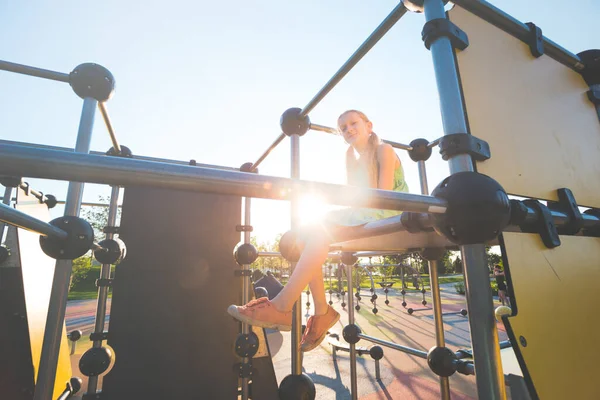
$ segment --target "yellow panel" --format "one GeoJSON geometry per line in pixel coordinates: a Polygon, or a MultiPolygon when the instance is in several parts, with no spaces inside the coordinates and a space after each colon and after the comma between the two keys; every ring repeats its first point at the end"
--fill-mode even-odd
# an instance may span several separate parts
{"type": "MultiPolygon", "coordinates": [[[[39,244],[39,235],[18,228],[18,238],[22,271],[32,356],[36,381],[39,367],[46,320],[55,265],[55,260],[45,255],[42,251],[39,244]]],[[[64,390],[67,382],[71,379],[72,374],[69,351],[69,344],[66,335],[66,327],[63,325],[63,330],[53,398],[57,398],[64,390]]],[[[33,201],[23,200],[23,195],[20,191],[18,209],[43,221],[49,221],[50,217],[47,207],[34,199],[33,201]]]]}
{"type": "Polygon", "coordinates": [[[589,88],[579,74],[545,55],[537,59],[532,56],[527,45],[492,25],[459,7],[455,7],[450,13],[451,20],[468,34],[470,46],[457,55],[471,133],[489,143],[492,155],[491,159],[477,164],[478,171],[488,175],[499,181],[507,192],[520,196],[556,200],[556,189],[566,187],[573,191],[578,204],[590,207],[600,207],[600,186],[597,181],[600,174],[600,127],[596,110],[585,94],[589,88]]]}
{"type": "Polygon", "coordinates": [[[547,249],[537,234],[504,233],[505,254],[508,260],[508,269],[516,306],[517,315],[507,319],[507,328],[516,340],[517,352],[521,354],[540,399],[600,399],[600,383],[596,380],[600,370],[598,344],[598,334],[600,327],[597,296],[600,279],[600,238],[568,236],[560,236],[562,245],[554,249],[547,249]],[[520,342],[521,335],[526,341],[525,348],[520,342]]]}

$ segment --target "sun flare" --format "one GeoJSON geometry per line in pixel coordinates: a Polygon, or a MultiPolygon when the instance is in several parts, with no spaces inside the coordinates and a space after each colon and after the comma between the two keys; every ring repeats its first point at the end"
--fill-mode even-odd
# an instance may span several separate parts
{"type": "Polygon", "coordinates": [[[323,199],[316,195],[311,194],[307,194],[302,196],[299,200],[298,210],[300,223],[301,225],[312,224],[320,222],[329,209],[329,206],[323,199]]]}

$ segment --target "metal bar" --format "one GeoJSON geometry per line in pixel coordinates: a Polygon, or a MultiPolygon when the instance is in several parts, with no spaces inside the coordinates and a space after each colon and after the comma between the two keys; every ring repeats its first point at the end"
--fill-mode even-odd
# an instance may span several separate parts
{"type": "Polygon", "coordinates": [[[438,145],[441,140],[441,138],[437,138],[439,139],[436,139],[428,144],[427,147],[432,148],[438,145]]]}
{"type": "Polygon", "coordinates": [[[294,192],[315,192],[332,204],[418,212],[444,213],[446,209],[446,201],[438,198],[407,193],[297,180],[207,168],[158,163],[117,157],[98,156],[49,150],[44,150],[8,145],[0,146],[0,168],[4,174],[10,175],[18,172],[30,177],[125,186],[130,185],[160,187],[164,188],[272,199],[289,200],[294,192]]]}
{"type": "MultiPolygon", "coordinates": [[[[454,3],[459,6],[490,23],[509,34],[522,41],[528,43],[530,35],[530,28],[526,25],[513,17],[484,0],[453,0],[454,3]]],[[[578,56],[563,48],[551,40],[544,36],[543,39],[544,50],[545,54],[566,66],[578,72],[582,71],[584,67],[578,56]]]]}
{"type": "MultiPolygon", "coordinates": [[[[107,286],[99,286],[98,291],[97,306],[95,320],[94,333],[103,333],[106,317],[107,303],[109,287],[107,286]]],[[[107,226],[116,226],[118,210],[118,204],[120,188],[118,186],[114,186],[111,190],[110,202],[108,211],[107,226]]],[[[95,395],[97,390],[98,376],[89,376],[88,381],[87,394],[95,395]]],[[[100,274],[100,279],[110,279],[111,266],[110,264],[102,264],[100,274]]],[[[101,340],[97,340],[93,342],[93,348],[99,348],[103,345],[101,340]]],[[[105,234],[106,239],[112,239],[115,235],[111,232],[105,234]]]]}
{"type": "Polygon", "coordinates": [[[310,125],[310,129],[312,130],[324,132],[336,135],[340,136],[339,135],[339,131],[338,129],[325,126],[312,123],[310,125]]]}
{"type": "MultiPolygon", "coordinates": [[[[440,293],[438,277],[438,266],[439,262],[437,261],[429,261],[428,263],[430,278],[430,284],[433,303],[433,311],[436,340],[436,346],[441,347],[445,347],[445,340],[443,322],[441,298],[440,293]]],[[[450,389],[448,377],[443,377],[439,376],[440,384],[441,398],[444,400],[450,400],[450,389]]]]}
{"type": "MultiPolygon", "coordinates": [[[[321,125],[313,124],[311,123],[310,129],[314,130],[328,133],[336,135],[339,135],[339,131],[337,129],[321,125]]],[[[399,143],[384,139],[381,139],[383,143],[385,143],[389,144],[393,147],[399,149],[410,151],[412,148],[411,146],[399,143]]]]}
{"type": "Polygon", "coordinates": [[[98,106],[100,110],[104,121],[110,136],[113,147],[118,154],[122,153],[121,152],[121,148],[117,140],[108,112],[106,108],[105,102],[98,102],[98,106]]]}
{"type": "MultiPolygon", "coordinates": [[[[302,374],[302,355],[300,350],[300,346],[302,334],[302,300],[301,295],[296,301],[293,307],[292,319],[291,346],[291,352],[292,368],[291,372],[294,376],[302,374]]],[[[292,180],[299,180],[300,176],[300,137],[297,135],[291,135],[291,176],[292,180]]],[[[297,192],[292,195],[290,206],[291,208],[291,228],[292,230],[298,227],[300,223],[299,216],[299,193],[297,192]]],[[[292,263],[292,274],[295,269],[297,263],[292,263]]]]}
{"type": "Polygon", "coordinates": [[[63,230],[22,212],[8,205],[0,204],[0,221],[4,222],[11,225],[40,234],[40,235],[63,240],[67,238],[68,234],[63,230]]]}
{"type": "Polygon", "coordinates": [[[427,352],[400,345],[392,342],[387,341],[374,337],[360,333],[359,336],[360,338],[370,342],[374,343],[415,356],[423,359],[427,359],[427,352]]]}
{"type": "MultiPolygon", "coordinates": [[[[498,347],[498,335],[495,322],[491,291],[486,265],[485,246],[481,244],[460,246],[467,285],[466,296],[469,318],[471,341],[473,345],[478,397],[493,400],[506,399],[506,393],[499,351],[495,351],[498,347]]],[[[430,46],[440,101],[440,108],[445,136],[466,131],[466,119],[462,101],[461,92],[454,56],[454,51],[448,37],[441,37],[434,41],[430,46]]],[[[425,17],[427,21],[446,18],[443,0],[424,0],[425,17]]],[[[454,173],[475,170],[470,155],[456,155],[448,161],[450,172],[454,173]]]]}
{"type": "MultiPolygon", "coordinates": [[[[5,206],[10,207],[13,188],[9,187],[5,187],[5,192],[3,198],[3,203],[1,204],[7,205],[5,206]]],[[[4,236],[4,233],[6,224],[2,222],[0,222],[0,243],[1,243],[4,236]]]]}
{"type": "Polygon", "coordinates": [[[69,74],[62,73],[58,72],[34,67],[29,66],[0,60],[0,70],[3,70],[16,73],[32,76],[53,80],[63,82],[69,82],[69,74]]]}
{"type": "MultiPolygon", "coordinates": [[[[21,142],[4,140],[0,139],[0,145],[16,145],[31,148],[71,152],[75,149],[61,147],[21,142]]],[[[185,165],[190,166],[190,161],[175,160],[152,157],[133,155],[132,158],[138,160],[166,163],[170,164],[185,165]]],[[[239,168],[236,168],[206,164],[197,163],[195,166],[199,167],[216,169],[234,171],[239,171],[239,168]]],[[[106,152],[90,151],[89,154],[102,156],[106,155],[106,152]]]]}
{"type": "MultiPolygon", "coordinates": [[[[433,311],[436,342],[436,346],[441,347],[445,347],[445,340],[443,322],[441,298],[439,287],[438,272],[438,260],[433,261],[428,261],[428,265],[430,277],[430,285],[433,304],[433,311]]],[[[425,161],[421,159],[418,163],[419,176],[420,178],[421,194],[428,195],[429,193],[426,169],[425,161]]],[[[443,400],[450,400],[450,389],[448,377],[443,377],[439,376],[441,396],[443,400]]]]}
{"type": "MultiPolygon", "coordinates": [[[[34,400],[49,400],[52,396],[65,316],[67,299],[72,269],[72,260],[57,260],[50,297],[41,354],[39,371],[34,394],[34,400]]],[[[97,101],[87,97],[84,102],[75,149],[75,151],[85,153],[89,151],[97,101]]],[[[83,183],[78,181],[69,183],[65,212],[66,216],[78,216],[83,192],[83,183]]]]}
{"type": "MultiPolygon", "coordinates": [[[[358,396],[357,381],[357,360],[356,347],[355,343],[349,343],[350,364],[351,396],[351,400],[357,400],[358,396]]],[[[353,275],[352,273],[353,265],[347,265],[346,271],[348,286],[347,290],[348,296],[348,325],[355,325],[354,305],[353,282],[353,275]]]]}
{"type": "Polygon", "coordinates": [[[283,132],[277,138],[269,147],[259,158],[252,166],[251,171],[254,171],[266,158],[277,146],[286,136],[283,132]]]}
{"type": "Polygon", "coordinates": [[[407,11],[401,1],[366,40],[346,62],[334,75],[317,94],[304,108],[301,112],[301,116],[307,116],[316,106],[343,78],[368,52],[407,11]]]}
{"type": "MultiPolygon", "coordinates": [[[[244,273],[242,275],[242,304],[246,304],[250,301],[251,293],[251,286],[250,277],[244,273]]],[[[244,201],[244,226],[251,226],[251,198],[245,196],[244,201]]],[[[250,397],[249,377],[243,377],[242,380],[241,394],[242,400],[248,400],[250,397]]],[[[251,329],[249,323],[242,322],[241,327],[242,334],[247,335],[249,334],[251,329]]],[[[244,231],[243,236],[243,241],[245,244],[250,243],[250,231],[244,231]]],[[[245,364],[250,362],[250,357],[243,357],[241,362],[245,364]]],[[[241,266],[243,271],[247,271],[250,267],[247,263],[241,266]]]]}

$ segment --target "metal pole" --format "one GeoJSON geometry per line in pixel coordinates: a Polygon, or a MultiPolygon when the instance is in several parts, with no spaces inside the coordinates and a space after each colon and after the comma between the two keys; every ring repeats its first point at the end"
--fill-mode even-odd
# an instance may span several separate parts
{"type": "MultiPolygon", "coordinates": [[[[354,343],[349,343],[350,365],[351,393],[351,400],[357,400],[358,396],[357,383],[357,368],[356,347],[354,343]]],[[[352,270],[354,265],[347,265],[347,278],[348,286],[347,290],[348,296],[348,321],[349,325],[355,325],[354,306],[353,283],[352,270]]]]}
{"type": "Polygon", "coordinates": [[[277,138],[269,147],[259,158],[252,166],[251,169],[252,171],[256,169],[276,147],[286,136],[283,132],[277,138]]]}
{"type": "MultiPolygon", "coordinates": [[[[479,398],[493,400],[506,399],[506,394],[498,345],[498,337],[494,314],[489,277],[486,272],[485,246],[479,245],[460,245],[464,264],[465,278],[467,282],[466,295],[472,344],[476,369],[476,379],[479,398]]],[[[431,51],[440,101],[440,106],[445,135],[467,132],[465,117],[452,45],[448,37],[440,37],[431,44],[431,51]]],[[[424,0],[425,17],[427,21],[446,18],[443,0],[424,0]]],[[[449,160],[450,173],[474,170],[471,158],[467,155],[458,155],[449,160]]]]}
{"type": "MultiPolygon", "coordinates": [[[[99,334],[103,333],[106,317],[107,302],[109,287],[107,286],[100,286],[98,290],[97,307],[95,321],[94,333],[99,334]]],[[[120,188],[116,186],[112,188],[109,207],[108,211],[107,226],[112,227],[116,226],[118,210],[118,203],[120,188]]],[[[95,394],[97,389],[98,376],[90,376],[88,379],[88,384],[87,393],[95,394]]],[[[110,279],[111,266],[110,264],[103,264],[101,267],[100,279],[110,279]]],[[[94,348],[99,348],[103,345],[101,340],[96,340],[92,343],[94,348]]],[[[106,239],[111,239],[115,236],[110,230],[106,235],[106,239]]]]}
{"type": "MultiPolygon", "coordinates": [[[[242,266],[242,304],[247,304],[249,301],[251,296],[250,289],[250,277],[243,272],[248,271],[250,266],[247,263],[242,266]]],[[[245,196],[244,201],[244,225],[247,227],[251,225],[251,198],[245,196]]],[[[244,377],[242,380],[242,400],[248,400],[250,396],[249,381],[249,377],[244,377]]],[[[242,329],[242,334],[247,335],[250,333],[250,325],[246,323],[242,323],[241,327],[242,329]]],[[[250,243],[250,231],[246,230],[244,232],[244,243],[250,243]]],[[[243,357],[242,363],[246,364],[251,360],[247,357],[243,357]]]]}
{"type": "MultiPolygon", "coordinates": [[[[433,305],[434,322],[436,337],[436,347],[445,347],[445,340],[443,324],[442,307],[439,287],[438,278],[438,267],[439,261],[428,261],[433,305]]],[[[449,377],[440,377],[440,385],[441,395],[443,400],[450,400],[450,394],[449,377]]]]}
{"type": "MultiPolygon", "coordinates": [[[[5,192],[3,198],[3,204],[10,207],[13,188],[9,187],[5,187],[5,192]]],[[[4,232],[6,224],[2,222],[0,222],[0,243],[1,243],[4,236],[4,232]]]]}
{"type": "MultiPolygon", "coordinates": [[[[530,28],[526,25],[484,0],[453,0],[453,3],[494,25],[509,34],[524,42],[528,42],[530,35],[530,28]]],[[[544,50],[545,54],[566,66],[578,72],[585,68],[578,56],[566,50],[546,37],[543,37],[544,50]]]]}
{"type": "Polygon", "coordinates": [[[65,82],[69,82],[69,74],[62,73],[58,72],[24,65],[0,60],[0,70],[3,70],[16,73],[48,79],[58,81],[65,82]]]}
{"type": "Polygon", "coordinates": [[[423,359],[427,359],[427,352],[400,345],[399,344],[387,341],[374,337],[368,335],[360,334],[359,337],[364,340],[377,344],[415,356],[423,359]]]}
{"type": "Polygon", "coordinates": [[[99,102],[98,105],[108,131],[114,148],[117,154],[121,154],[121,147],[118,142],[110,119],[106,107],[105,102],[99,102]]]}
{"type": "Polygon", "coordinates": [[[33,217],[5,204],[0,204],[0,221],[7,223],[11,225],[37,233],[44,236],[60,239],[66,239],[68,235],[65,231],[57,227],[33,217]]]}
{"type": "Polygon", "coordinates": [[[317,94],[304,108],[301,112],[300,116],[307,116],[316,106],[343,78],[394,25],[407,11],[402,2],[400,2],[376,29],[372,33],[366,40],[346,62],[334,75],[317,94]]]}
{"type": "Polygon", "coordinates": [[[295,192],[315,192],[331,204],[426,213],[444,213],[448,204],[445,200],[429,196],[367,188],[356,187],[245,173],[227,170],[159,163],[119,157],[110,157],[51,150],[42,150],[34,148],[11,145],[0,145],[0,168],[4,175],[21,174],[28,177],[123,186],[131,185],[241,196],[282,200],[289,200],[295,192]]]}
{"type": "MultiPolygon", "coordinates": [[[[441,298],[439,287],[438,270],[438,260],[433,261],[428,261],[433,308],[434,323],[436,336],[436,346],[441,347],[445,347],[445,340],[443,322],[441,298]]],[[[419,176],[420,178],[421,194],[429,195],[429,193],[426,169],[426,165],[424,160],[419,160],[418,163],[419,176]]],[[[450,389],[448,377],[440,377],[440,385],[441,395],[443,400],[450,400],[450,389]]]]}
{"type": "MultiPolygon", "coordinates": [[[[50,298],[42,348],[39,371],[34,394],[34,400],[51,400],[53,391],[66,308],[67,297],[72,269],[72,260],[57,260],[55,270],[50,298]]],[[[87,97],[84,101],[75,150],[77,152],[88,153],[89,151],[97,101],[87,97]]],[[[70,182],[65,207],[65,216],[78,216],[83,192],[83,183],[77,182],[70,182]]]]}
{"type": "MultiPolygon", "coordinates": [[[[297,375],[302,374],[302,356],[300,351],[302,318],[301,307],[302,301],[301,296],[295,303],[293,307],[292,318],[291,346],[292,374],[297,375]]],[[[291,135],[291,178],[297,181],[300,177],[300,137],[297,135],[291,135]]],[[[295,192],[292,197],[291,202],[291,229],[296,229],[299,225],[299,192],[295,192]]],[[[296,263],[292,263],[292,274],[296,266],[296,263]]]]}

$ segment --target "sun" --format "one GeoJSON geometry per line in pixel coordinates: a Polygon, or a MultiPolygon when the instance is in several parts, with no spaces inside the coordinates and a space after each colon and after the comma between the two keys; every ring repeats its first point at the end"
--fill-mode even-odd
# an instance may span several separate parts
{"type": "Polygon", "coordinates": [[[323,199],[316,195],[312,194],[301,195],[299,202],[298,208],[299,220],[300,225],[314,224],[322,221],[325,214],[326,214],[330,207],[323,199]]]}

